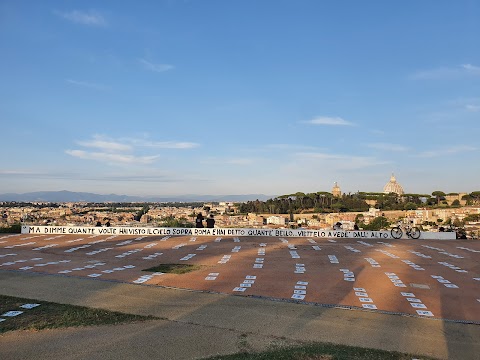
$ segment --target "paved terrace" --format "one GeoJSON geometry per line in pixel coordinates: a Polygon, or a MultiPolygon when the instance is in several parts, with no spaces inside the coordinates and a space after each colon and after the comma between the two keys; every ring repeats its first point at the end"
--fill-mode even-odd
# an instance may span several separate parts
{"type": "MultiPolygon", "coordinates": [[[[253,334],[257,340],[264,336],[285,337],[291,340],[328,341],[434,355],[443,358],[474,358],[480,349],[478,340],[480,319],[480,242],[468,240],[407,240],[293,237],[189,236],[154,235],[150,236],[49,234],[17,234],[0,237],[0,289],[3,294],[85,305],[142,314],[151,314],[187,324],[201,324],[214,334],[221,328],[253,334]],[[179,263],[203,265],[202,269],[183,275],[151,273],[141,270],[162,263],[179,263]]],[[[212,353],[199,351],[178,353],[171,358],[191,358],[212,353]]],[[[15,340],[11,334],[8,338],[13,350],[25,342],[25,335],[15,340]]],[[[213,352],[229,352],[233,350],[213,347],[213,352]]],[[[127,326],[116,332],[137,331],[127,326]]],[[[46,355],[60,356],[52,348],[46,355]]],[[[55,333],[58,338],[72,330],[55,333]]],[[[197,335],[204,339],[206,335],[205,329],[197,335]]],[[[37,339],[43,335],[29,335],[37,339]]]]}
{"type": "Polygon", "coordinates": [[[53,235],[20,234],[0,237],[0,269],[27,272],[45,273],[60,276],[84,278],[234,295],[262,297],[267,299],[360,309],[465,322],[480,323],[480,242],[465,240],[395,240],[332,238],[310,238],[211,236],[181,236],[53,235]],[[200,270],[181,275],[147,272],[143,270],[162,263],[177,263],[203,265],[200,270]]]}

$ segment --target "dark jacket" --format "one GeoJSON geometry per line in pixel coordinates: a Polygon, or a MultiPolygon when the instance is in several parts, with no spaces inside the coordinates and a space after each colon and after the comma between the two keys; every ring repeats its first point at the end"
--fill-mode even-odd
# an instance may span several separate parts
{"type": "Polygon", "coordinates": [[[195,222],[196,229],[197,228],[204,228],[203,221],[203,216],[199,214],[196,219],[195,222]]]}
{"type": "Polygon", "coordinates": [[[212,218],[207,218],[206,222],[207,226],[207,228],[214,228],[215,220],[212,218]]]}

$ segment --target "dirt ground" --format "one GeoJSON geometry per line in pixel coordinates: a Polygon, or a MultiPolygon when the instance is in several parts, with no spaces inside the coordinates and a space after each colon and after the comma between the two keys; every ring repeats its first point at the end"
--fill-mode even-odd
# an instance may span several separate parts
{"type": "Polygon", "coordinates": [[[0,236],[0,270],[44,273],[70,277],[82,277],[107,281],[117,281],[143,285],[169,287],[246,296],[256,296],[278,300],[357,308],[368,311],[379,311],[480,324],[480,242],[469,240],[379,240],[287,238],[265,237],[118,236],[96,235],[92,236],[15,234],[0,236]],[[201,269],[182,275],[146,272],[141,270],[166,263],[202,265],[201,269]]]}

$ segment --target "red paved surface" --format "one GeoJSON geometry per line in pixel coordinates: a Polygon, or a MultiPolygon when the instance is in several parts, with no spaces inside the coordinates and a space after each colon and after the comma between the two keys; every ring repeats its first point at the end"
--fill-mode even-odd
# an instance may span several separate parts
{"type": "Polygon", "coordinates": [[[217,292],[247,296],[257,296],[294,301],[294,293],[302,301],[321,304],[347,306],[413,315],[480,323],[480,241],[464,240],[439,241],[431,240],[375,240],[286,238],[260,237],[201,237],[179,236],[175,237],[151,236],[144,237],[96,235],[98,236],[16,234],[0,236],[0,270],[36,272],[78,277],[217,292]],[[163,263],[179,263],[203,265],[201,270],[182,275],[150,273],[142,270],[163,263]],[[236,290],[241,287],[247,288],[242,292],[236,290]]]}

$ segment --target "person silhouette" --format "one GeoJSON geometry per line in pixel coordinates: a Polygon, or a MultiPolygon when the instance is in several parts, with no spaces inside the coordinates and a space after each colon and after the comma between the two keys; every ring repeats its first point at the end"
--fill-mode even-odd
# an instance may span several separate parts
{"type": "Polygon", "coordinates": [[[197,216],[195,220],[195,227],[198,228],[204,228],[203,221],[204,218],[203,217],[202,213],[198,213],[200,214],[197,214],[197,216]]]}
{"type": "Polygon", "coordinates": [[[206,219],[207,228],[214,228],[215,221],[214,218],[213,214],[209,214],[211,215],[206,219]]]}

